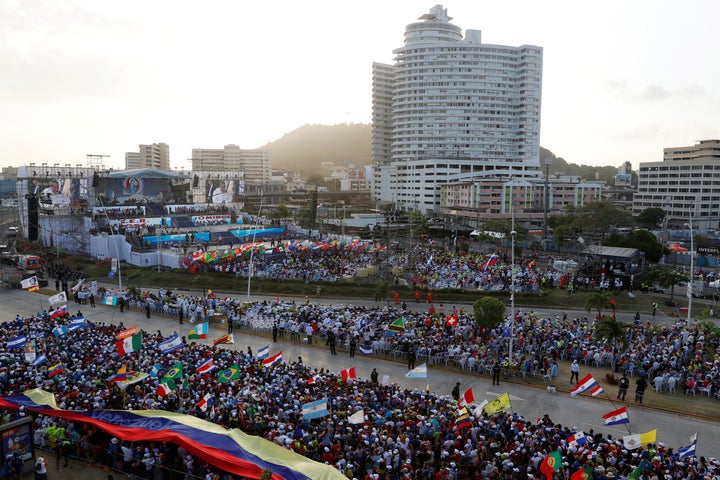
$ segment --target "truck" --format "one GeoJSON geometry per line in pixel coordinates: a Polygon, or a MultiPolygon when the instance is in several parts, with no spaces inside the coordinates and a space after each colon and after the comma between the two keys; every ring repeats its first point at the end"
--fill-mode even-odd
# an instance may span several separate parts
{"type": "Polygon", "coordinates": [[[4,286],[19,288],[22,280],[36,275],[39,287],[44,287],[48,286],[49,282],[43,270],[41,257],[36,255],[11,255],[3,254],[0,264],[0,283],[4,286]]]}
{"type": "Polygon", "coordinates": [[[42,261],[40,256],[34,255],[19,255],[17,259],[16,265],[18,269],[28,273],[37,273],[41,270],[42,266],[42,261]]]}

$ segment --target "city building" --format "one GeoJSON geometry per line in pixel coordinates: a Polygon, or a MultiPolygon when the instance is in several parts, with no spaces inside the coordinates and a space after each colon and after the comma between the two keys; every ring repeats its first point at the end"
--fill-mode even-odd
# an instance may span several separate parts
{"type": "Polygon", "coordinates": [[[125,169],[131,170],[145,168],[156,168],[162,170],[170,170],[170,159],[169,146],[164,143],[155,143],[151,144],[143,144],[139,145],[139,152],[125,152],[125,169]]]}
{"type": "Polygon", "coordinates": [[[641,163],[638,172],[638,187],[633,199],[633,215],[637,215],[647,208],[662,208],[666,213],[667,226],[682,229],[692,216],[693,225],[698,231],[720,229],[720,140],[702,140],[693,146],[664,148],[663,161],[641,163]]]}
{"type": "Polygon", "coordinates": [[[394,50],[395,64],[373,63],[373,125],[371,150],[373,169],[373,199],[380,203],[391,203],[400,210],[418,210],[425,213],[440,210],[442,185],[485,176],[511,176],[515,178],[533,178],[541,175],[539,153],[543,49],[537,46],[525,45],[517,47],[481,43],[481,31],[467,30],[464,36],[460,27],[451,24],[446,9],[439,5],[405,28],[404,46],[394,50]]]}
{"type": "Polygon", "coordinates": [[[245,183],[249,186],[263,185],[270,181],[272,175],[271,162],[271,152],[267,150],[243,149],[236,145],[230,144],[221,149],[193,149],[191,161],[193,171],[243,172],[245,183]]]}
{"type": "Polygon", "coordinates": [[[345,167],[335,167],[332,171],[327,185],[333,185],[333,191],[367,191],[371,190],[371,186],[372,170],[371,166],[356,167],[352,164],[345,167]]]}
{"type": "MultiPolygon", "coordinates": [[[[441,186],[441,213],[468,225],[478,227],[485,220],[510,220],[513,215],[516,221],[529,229],[542,229],[545,215],[545,178],[510,179],[506,177],[486,177],[469,181],[449,183],[441,186]]],[[[547,211],[550,216],[564,214],[567,206],[581,207],[587,204],[601,201],[604,186],[602,182],[582,182],[576,177],[548,178],[548,189],[549,193],[547,211]]]]}

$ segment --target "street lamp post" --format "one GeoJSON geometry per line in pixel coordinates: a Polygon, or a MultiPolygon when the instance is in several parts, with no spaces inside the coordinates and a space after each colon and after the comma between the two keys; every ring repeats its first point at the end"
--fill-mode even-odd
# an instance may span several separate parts
{"type": "Polygon", "coordinates": [[[544,238],[547,242],[548,236],[548,221],[549,199],[549,170],[552,163],[552,157],[545,158],[545,177],[544,200],[544,238]]]}
{"type": "Polygon", "coordinates": [[[686,321],[689,326],[691,319],[692,302],[693,294],[693,282],[694,260],[694,238],[692,220],[692,212],[690,212],[688,225],[690,234],[690,272],[687,290],[688,304],[687,317],[686,321]]]}
{"type": "Polygon", "coordinates": [[[260,193],[260,202],[258,210],[258,214],[256,223],[252,238],[252,243],[250,251],[251,251],[249,261],[248,277],[247,292],[247,298],[250,302],[251,290],[251,279],[253,275],[254,271],[254,262],[253,264],[254,256],[254,252],[255,248],[254,245],[258,228],[258,223],[259,223],[263,206],[263,192],[261,188],[260,193]]]}
{"type": "Polygon", "coordinates": [[[512,197],[513,189],[511,185],[511,200],[510,204],[511,212],[511,298],[510,336],[509,343],[509,354],[508,365],[512,367],[512,352],[514,332],[515,287],[515,240],[516,234],[514,222],[514,211],[512,197]]]}

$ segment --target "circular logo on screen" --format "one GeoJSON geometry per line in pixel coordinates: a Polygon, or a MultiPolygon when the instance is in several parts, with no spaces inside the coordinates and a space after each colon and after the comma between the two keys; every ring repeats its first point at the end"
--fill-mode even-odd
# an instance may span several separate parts
{"type": "Polygon", "coordinates": [[[127,177],[124,182],[124,191],[131,195],[136,194],[142,191],[143,184],[141,179],[136,177],[127,177]]]}

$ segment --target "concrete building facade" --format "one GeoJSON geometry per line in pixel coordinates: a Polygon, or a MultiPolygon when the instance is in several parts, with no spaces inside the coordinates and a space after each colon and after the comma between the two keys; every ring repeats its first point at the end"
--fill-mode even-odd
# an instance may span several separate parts
{"type": "Polygon", "coordinates": [[[139,152],[125,152],[125,169],[156,168],[162,170],[170,170],[170,158],[169,145],[164,143],[155,143],[151,144],[143,144],[139,145],[139,152]]]}
{"type": "Polygon", "coordinates": [[[464,36],[460,27],[451,24],[446,9],[439,5],[405,28],[404,46],[394,50],[395,64],[373,63],[373,130],[372,135],[373,197],[376,202],[392,203],[400,210],[439,211],[441,204],[441,186],[448,183],[466,181],[475,177],[504,175],[516,178],[531,178],[541,175],[539,167],[541,93],[543,52],[541,47],[526,45],[515,47],[481,43],[481,31],[467,30],[464,36]]]}
{"type": "MultiPolygon", "coordinates": [[[[510,220],[513,214],[516,221],[531,229],[543,227],[545,208],[545,178],[510,179],[503,177],[477,179],[472,181],[448,183],[441,187],[441,213],[464,220],[466,224],[477,226],[484,220],[510,220]]],[[[603,182],[580,182],[578,177],[561,177],[548,179],[548,215],[559,215],[565,213],[567,206],[579,207],[602,200],[603,182]]]]}
{"type": "Polygon", "coordinates": [[[711,230],[720,229],[720,140],[702,140],[692,146],[664,148],[663,161],[641,163],[638,172],[638,187],[633,199],[632,215],[637,215],[647,208],[660,208],[666,211],[668,227],[683,228],[692,215],[693,227],[699,230],[711,230]]]}
{"type": "Polygon", "coordinates": [[[243,149],[236,145],[230,144],[221,149],[192,149],[192,171],[210,171],[243,172],[245,182],[249,185],[263,185],[270,181],[272,175],[271,164],[271,152],[267,150],[243,149]]]}

